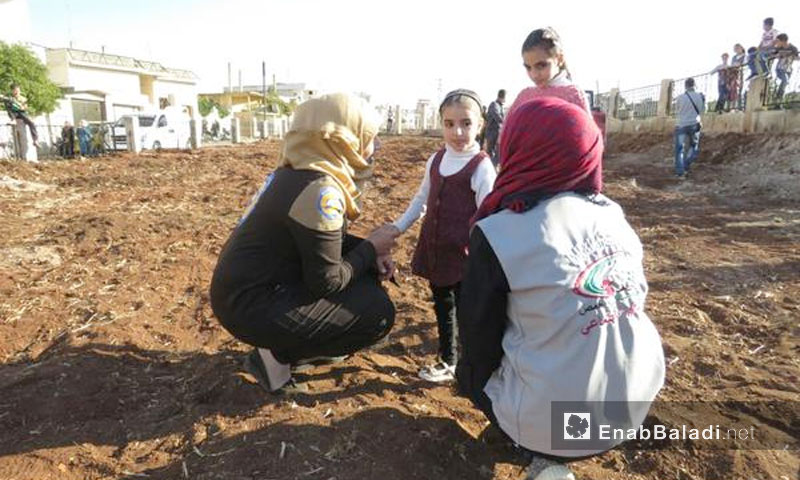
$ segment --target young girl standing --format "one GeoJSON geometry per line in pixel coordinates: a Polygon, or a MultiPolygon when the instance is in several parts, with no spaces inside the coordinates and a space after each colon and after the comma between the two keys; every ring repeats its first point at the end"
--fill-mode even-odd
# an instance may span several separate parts
{"type": "Polygon", "coordinates": [[[422,369],[418,375],[425,380],[436,382],[453,380],[457,358],[456,308],[469,238],[469,220],[491,190],[496,176],[494,167],[489,156],[481,150],[475,139],[482,125],[482,106],[477,93],[460,88],[447,94],[439,108],[442,123],[445,146],[428,159],[425,174],[418,191],[403,215],[393,223],[397,236],[408,230],[416,221],[425,216],[412,262],[412,272],[428,280],[432,291],[439,336],[439,361],[422,369]]]}
{"type": "Polygon", "coordinates": [[[566,63],[560,37],[550,26],[532,31],[523,43],[522,50],[523,64],[530,78],[536,86],[526,88],[521,91],[507,112],[508,117],[520,105],[535,98],[544,97],[557,97],[574,104],[589,112],[589,108],[584,92],[571,82],[571,76],[566,63]]]}

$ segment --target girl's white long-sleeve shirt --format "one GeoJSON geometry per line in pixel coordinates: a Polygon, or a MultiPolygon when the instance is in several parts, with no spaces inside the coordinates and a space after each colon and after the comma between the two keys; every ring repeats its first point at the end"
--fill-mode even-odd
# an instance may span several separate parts
{"type": "MultiPolygon", "coordinates": [[[[408,230],[414,223],[425,215],[427,204],[427,200],[430,190],[430,171],[436,152],[427,161],[423,180],[418,190],[403,215],[392,223],[403,233],[408,230]]],[[[476,208],[480,206],[485,197],[491,192],[496,176],[496,171],[489,157],[479,163],[472,175],[470,184],[475,196],[476,208]]],[[[480,152],[480,146],[474,142],[469,149],[463,152],[456,152],[446,145],[445,152],[439,168],[439,173],[444,177],[456,174],[464,168],[474,156],[480,152]]]]}

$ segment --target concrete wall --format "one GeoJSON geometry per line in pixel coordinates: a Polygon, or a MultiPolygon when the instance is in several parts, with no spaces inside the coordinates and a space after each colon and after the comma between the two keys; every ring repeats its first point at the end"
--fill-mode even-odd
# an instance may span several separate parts
{"type": "MultiPolygon", "coordinates": [[[[705,134],[738,133],[769,133],[774,134],[800,132],[800,110],[779,110],[777,111],[763,111],[745,112],[737,111],[720,114],[708,113],[702,115],[703,130],[705,134]]],[[[645,119],[625,120],[609,118],[607,122],[607,130],[608,134],[617,133],[671,133],[675,126],[675,119],[670,117],[653,117],[645,119]]]]}
{"type": "MultiPolygon", "coordinates": [[[[744,111],[734,111],[723,113],[706,113],[701,116],[704,134],[741,133],[763,133],[774,134],[800,132],[800,110],[766,110],[761,102],[762,93],[766,87],[766,79],[756,78],[748,84],[748,100],[744,111]]],[[[657,111],[657,116],[643,119],[631,119],[621,120],[616,117],[619,92],[616,88],[608,92],[607,119],[607,133],[669,133],[675,129],[675,118],[669,115],[668,111],[671,104],[671,88],[672,80],[666,79],[661,82],[661,91],[657,111]]]]}

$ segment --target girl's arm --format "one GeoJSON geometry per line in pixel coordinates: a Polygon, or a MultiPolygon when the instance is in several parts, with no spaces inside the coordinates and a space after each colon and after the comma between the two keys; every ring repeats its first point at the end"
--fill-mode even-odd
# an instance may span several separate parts
{"type": "Polygon", "coordinates": [[[430,170],[433,159],[436,154],[434,153],[428,160],[426,164],[424,177],[415,196],[412,199],[406,210],[401,217],[394,221],[393,224],[402,234],[406,231],[418,220],[424,216],[426,209],[427,198],[430,190],[430,170]]]}
{"type": "Polygon", "coordinates": [[[471,179],[471,187],[475,194],[476,208],[479,208],[486,196],[492,191],[496,176],[496,171],[490,159],[487,158],[480,162],[480,163],[474,172],[471,179]]]}

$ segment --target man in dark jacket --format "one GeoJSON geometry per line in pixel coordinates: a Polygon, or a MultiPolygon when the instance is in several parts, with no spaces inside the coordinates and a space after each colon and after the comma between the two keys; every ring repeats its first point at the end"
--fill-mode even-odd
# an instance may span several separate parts
{"type": "Polygon", "coordinates": [[[505,97],[506,93],[504,89],[498,90],[497,99],[489,105],[487,113],[485,133],[486,139],[486,147],[485,151],[490,155],[494,164],[497,165],[498,160],[496,154],[497,141],[499,136],[500,129],[504,120],[505,113],[503,106],[505,102],[505,97]]]}

